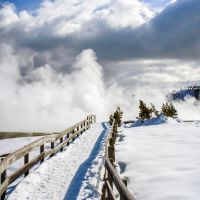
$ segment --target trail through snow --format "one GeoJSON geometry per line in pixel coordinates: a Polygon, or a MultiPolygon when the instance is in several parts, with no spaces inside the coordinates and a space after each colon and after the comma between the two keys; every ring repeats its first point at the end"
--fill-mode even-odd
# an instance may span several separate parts
{"type": "Polygon", "coordinates": [[[104,145],[105,139],[107,135],[107,130],[106,124],[102,123],[91,124],[91,128],[84,133],[72,143],[67,147],[65,148],[63,152],[58,154],[52,158],[46,161],[36,170],[25,178],[8,197],[8,200],[27,200],[25,199],[34,200],[57,200],[94,199],[99,199],[100,197],[99,191],[101,190],[102,185],[103,167],[104,145]]]}

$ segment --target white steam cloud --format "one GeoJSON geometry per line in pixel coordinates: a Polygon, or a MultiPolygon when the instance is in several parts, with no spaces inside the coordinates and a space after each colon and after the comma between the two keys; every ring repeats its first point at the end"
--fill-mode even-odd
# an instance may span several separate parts
{"type": "Polygon", "coordinates": [[[123,105],[124,99],[126,95],[126,91],[115,84],[108,86],[104,85],[102,66],[97,63],[97,59],[95,54],[91,49],[85,50],[77,57],[75,63],[73,64],[71,73],[62,74],[62,73],[55,72],[51,66],[47,64],[38,68],[34,69],[24,77],[20,74],[20,70],[18,65],[19,59],[17,56],[12,54],[12,49],[8,46],[4,46],[4,54],[5,59],[1,60],[0,65],[1,94],[0,97],[0,113],[1,131],[6,130],[16,130],[20,131],[24,130],[47,131],[61,130],[81,119],[85,118],[89,114],[97,114],[98,120],[106,120],[111,112],[115,109],[117,105],[123,105]]]}
{"type": "MultiPolygon", "coordinates": [[[[119,104],[124,112],[125,119],[134,119],[138,113],[138,100],[142,99],[147,103],[154,103],[158,109],[165,100],[165,92],[160,89],[151,89],[152,86],[136,86],[125,88],[116,84],[106,84],[104,80],[103,68],[97,61],[96,53],[90,49],[82,51],[77,57],[71,68],[71,72],[67,73],[56,72],[49,64],[30,70],[26,75],[22,75],[20,67],[20,63],[25,62],[21,57],[14,54],[11,46],[3,44],[0,49],[1,58],[0,63],[0,89],[1,93],[0,98],[0,131],[56,131],[64,129],[75,122],[84,118],[90,114],[96,114],[99,121],[105,121],[119,104]]],[[[177,103],[176,108],[178,109],[179,117],[183,119],[200,119],[199,105],[194,106],[193,100],[189,100],[184,103],[177,103]]],[[[28,61],[32,58],[26,58],[28,61]]]]}
{"type": "Polygon", "coordinates": [[[187,99],[183,102],[177,102],[174,104],[178,112],[179,118],[183,120],[200,120],[200,103],[194,98],[189,98],[187,99]]]}

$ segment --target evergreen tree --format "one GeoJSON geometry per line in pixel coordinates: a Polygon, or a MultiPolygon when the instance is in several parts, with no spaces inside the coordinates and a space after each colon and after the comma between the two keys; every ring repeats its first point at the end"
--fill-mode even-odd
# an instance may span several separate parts
{"type": "Polygon", "coordinates": [[[119,128],[122,124],[122,119],[123,113],[120,108],[121,107],[117,107],[116,112],[115,110],[114,115],[110,115],[109,124],[112,125],[114,118],[119,128]]]}
{"type": "Polygon", "coordinates": [[[119,128],[122,124],[122,119],[123,113],[120,108],[121,107],[117,107],[117,109],[114,114],[114,116],[113,116],[116,121],[116,122],[119,128]]]}
{"type": "Polygon", "coordinates": [[[139,110],[139,115],[138,119],[143,119],[141,120],[150,119],[152,116],[152,112],[153,112],[152,108],[149,108],[141,99],[139,102],[139,108],[140,112],[139,110]]]}
{"type": "Polygon", "coordinates": [[[169,108],[170,109],[169,112],[172,118],[177,118],[178,113],[177,112],[177,111],[172,103],[170,103],[169,108]]]}
{"type": "Polygon", "coordinates": [[[161,112],[167,117],[176,118],[177,116],[177,111],[172,103],[168,104],[169,103],[164,103],[166,104],[163,104],[161,108],[161,112]]]}

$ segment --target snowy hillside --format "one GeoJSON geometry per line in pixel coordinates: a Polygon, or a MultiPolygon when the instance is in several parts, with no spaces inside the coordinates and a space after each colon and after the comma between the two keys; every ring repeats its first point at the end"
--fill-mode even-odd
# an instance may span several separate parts
{"type": "Polygon", "coordinates": [[[200,194],[200,123],[179,123],[172,121],[167,123],[163,123],[158,125],[143,126],[124,128],[120,134],[116,147],[116,155],[122,176],[128,177],[128,187],[132,194],[139,200],[199,200],[200,194]]]}

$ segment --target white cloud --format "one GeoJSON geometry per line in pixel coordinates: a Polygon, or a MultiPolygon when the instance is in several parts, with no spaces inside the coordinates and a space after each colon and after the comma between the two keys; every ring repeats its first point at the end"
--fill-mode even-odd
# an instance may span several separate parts
{"type": "Polygon", "coordinates": [[[56,1],[45,0],[41,5],[41,7],[36,10],[32,13],[26,11],[22,11],[18,13],[15,10],[14,5],[10,4],[6,4],[0,11],[0,25],[4,27],[8,25],[13,24],[13,26],[19,26],[26,31],[32,31],[31,35],[38,30],[43,30],[46,34],[50,35],[54,35],[65,36],[74,33],[85,31],[87,32],[91,25],[93,30],[98,29],[96,22],[101,21],[109,26],[114,28],[135,27],[140,25],[150,18],[153,14],[148,7],[143,4],[137,0],[112,0],[96,1],[92,0],[88,1],[78,0],[73,1],[67,0],[54,0],[56,1]],[[49,31],[45,31],[46,28],[49,31]]]}
{"type": "Polygon", "coordinates": [[[18,15],[16,14],[14,5],[10,4],[5,4],[3,8],[1,9],[0,10],[0,27],[2,27],[9,26],[9,25],[18,21],[18,15]]]}
{"type": "Polygon", "coordinates": [[[136,27],[144,23],[153,16],[153,12],[146,6],[139,1],[137,0],[113,0],[105,7],[101,9],[96,12],[95,17],[96,17],[108,23],[110,27],[116,28],[135,27],[136,27]]]}

